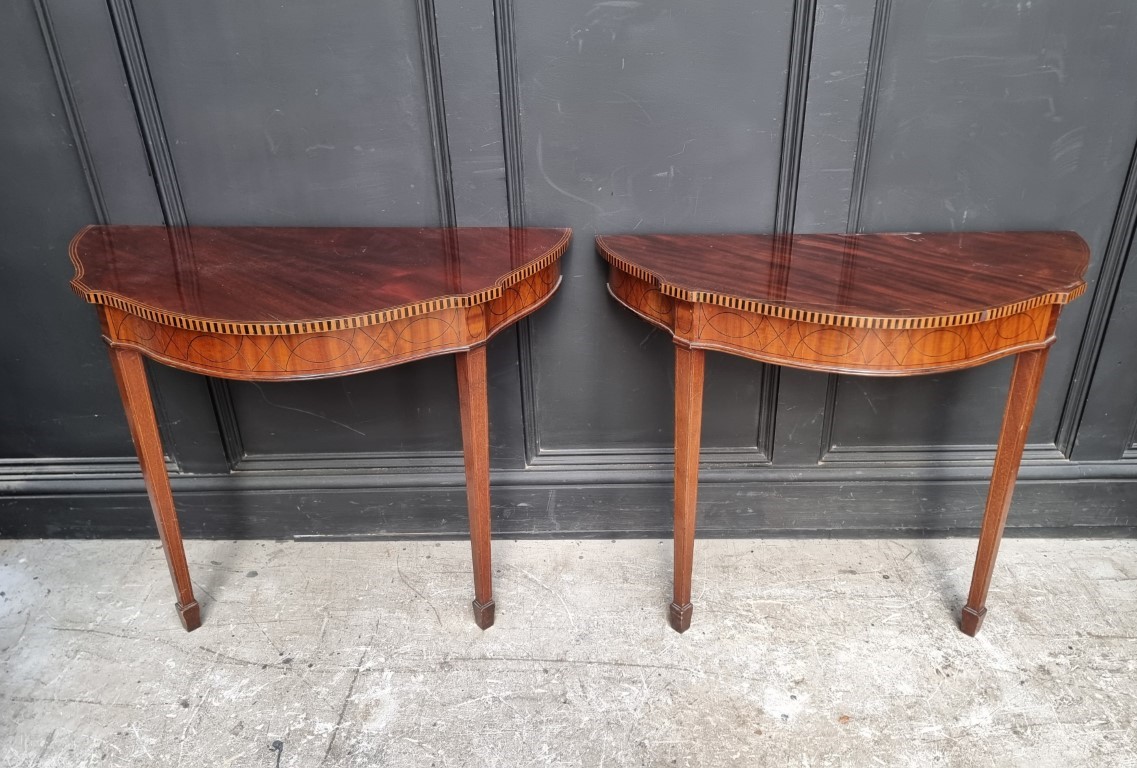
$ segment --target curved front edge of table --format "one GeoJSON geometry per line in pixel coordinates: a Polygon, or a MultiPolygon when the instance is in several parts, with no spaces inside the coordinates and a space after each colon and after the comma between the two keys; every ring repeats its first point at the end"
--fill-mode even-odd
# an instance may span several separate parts
{"type": "Polygon", "coordinates": [[[1046,348],[1055,341],[1054,328],[1060,306],[1052,304],[1039,304],[974,322],[940,327],[888,328],[844,326],[774,316],[712,304],[682,301],[663,294],[657,285],[611,266],[608,287],[613,297],[642,318],[671,333],[679,346],[723,352],[773,364],[824,372],[880,376],[905,376],[937,373],[966,368],[1025,351],[1046,348]]]}
{"type": "Polygon", "coordinates": [[[428,357],[467,351],[484,344],[498,332],[549,302],[560,283],[560,263],[556,261],[503,290],[496,298],[466,307],[446,307],[420,314],[359,327],[275,335],[252,333],[242,334],[180,328],[108,305],[98,306],[104,339],[113,347],[128,347],[169,366],[216,377],[240,380],[301,380],[333,377],[375,370],[428,357]]]}
{"type": "Polygon", "coordinates": [[[833,373],[879,376],[912,376],[964,369],[1013,355],[1015,360],[981,530],[970,590],[959,624],[966,634],[976,635],[987,612],[986,599],[1046,361],[1062,306],[1085,292],[1086,243],[1071,233],[983,233],[926,236],[926,241],[940,248],[934,268],[922,263],[918,243],[905,263],[908,236],[889,235],[803,237],[796,241],[804,271],[791,280],[792,260],[758,236],[748,241],[731,236],[621,236],[597,239],[598,249],[610,265],[608,290],[619,303],[672,335],[675,345],[675,442],[674,589],[668,620],[678,633],[689,629],[693,610],[691,593],[705,350],[714,350],[776,365],[833,373]],[[943,255],[946,242],[970,260],[958,269],[943,255]],[[1038,269],[1023,257],[1037,247],[1046,257],[1038,269]],[[882,289],[879,276],[903,276],[911,271],[910,283],[899,280],[882,289]],[[868,264],[860,281],[855,281],[858,253],[868,264]],[[993,254],[1005,248],[1015,257],[1005,265],[993,254]],[[1027,238],[1033,245],[1013,250],[1018,237],[1027,238]]]}
{"type": "Polygon", "coordinates": [[[474,579],[474,620],[483,630],[494,624],[495,610],[492,587],[486,344],[497,332],[548,303],[560,284],[560,260],[572,235],[570,230],[514,230],[342,229],[278,229],[246,228],[198,230],[199,250],[167,248],[166,243],[193,239],[194,231],[144,227],[86,229],[73,240],[71,254],[77,272],[71,287],[97,310],[177,597],[176,607],[185,630],[201,626],[201,608],[195,599],[143,358],[148,357],[168,366],[225,379],[275,381],[301,380],[355,374],[442,354],[455,354],[474,579]],[[81,259],[77,247],[92,231],[99,235],[81,259]],[[341,259],[328,269],[327,252],[341,259]]]}

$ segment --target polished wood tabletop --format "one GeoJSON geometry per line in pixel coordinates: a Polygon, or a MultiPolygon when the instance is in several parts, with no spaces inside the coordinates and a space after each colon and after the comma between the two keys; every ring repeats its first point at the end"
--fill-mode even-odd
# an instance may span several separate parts
{"type": "Polygon", "coordinates": [[[90,226],[79,233],[70,246],[76,273],[71,286],[88,301],[116,307],[178,327],[206,331],[227,330],[257,334],[282,334],[368,325],[449,307],[467,307],[488,302],[563,255],[570,233],[565,229],[456,228],[334,228],[194,227],[179,229],[143,226],[90,226]]]}
{"type": "Polygon", "coordinates": [[[1073,232],[975,232],[949,233],[816,234],[781,237],[741,234],[625,234],[597,236],[597,249],[609,265],[609,291],[622,305],[671,334],[676,346],[675,391],[675,562],[671,625],[681,633],[689,627],[705,350],[724,352],[774,364],[834,373],[904,376],[962,369],[1014,354],[1016,360],[1000,435],[969,597],[962,616],[961,629],[974,636],[986,613],[986,598],[1048,352],[1062,306],[1083,294],[1090,249],[1073,232]]]}
{"type": "Polygon", "coordinates": [[[319,378],[371,370],[428,356],[472,349],[547,300],[558,286],[559,262],[572,233],[565,229],[459,228],[451,229],[355,228],[181,228],[116,226],[84,228],[73,240],[70,251],[76,270],[71,287],[88,302],[100,305],[104,335],[112,344],[136,349],[171,366],[224,378],[267,380],[319,378]]]}
{"type": "Polygon", "coordinates": [[[793,319],[805,319],[842,327],[912,328],[949,327],[1008,314],[1043,303],[1067,303],[1086,288],[1082,277],[1089,260],[1088,246],[1073,232],[980,232],[968,233],[819,234],[777,238],[769,235],[611,235],[596,238],[603,257],[630,274],[640,273],[671,297],[793,319]]]}
{"type": "Polygon", "coordinates": [[[474,614],[478,626],[488,628],[494,621],[490,551],[488,406],[485,344],[497,332],[547,303],[560,284],[560,260],[572,236],[569,229],[473,228],[324,228],[92,226],[77,233],[69,250],[76,270],[71,287],[97,310],[175,588],[179,618],[188,631],[201,625],[200,609],[192,589],[143,356],[177,368],[229,379],[282,381],[336,376],[378,369],[429,356],[455,353],[464,453],[475,587],[474,614]]]}
{"type": "Polygon", "coordinates": [[[1082,294],[1089,249],[1073,232],[981,233],[806,235],[784,238],[755,235],[624,235],[597,237],[598,249],[611,266],[609,288],[616,298],[646,319],[669,330],[681,346],[734,353],[771,363],[824,371],[897,376],[953,370],[1050,344],[1055,309],[1082,294]]]}

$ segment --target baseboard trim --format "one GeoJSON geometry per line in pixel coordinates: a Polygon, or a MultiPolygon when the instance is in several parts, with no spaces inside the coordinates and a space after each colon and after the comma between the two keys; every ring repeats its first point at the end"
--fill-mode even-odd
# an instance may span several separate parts
{"type": "MultiPolygon", "coordinates": [[[[366,457],[349,464],[341,457],[305,462],[296,457],[242,464],[240,469],[227,474],[178,473],[174,464],[166,462],[175,492],[285,492],[310,490],[391,489],[433,489],[464,485],[463,467],[457,454],[424,455],[412,461],[388,462],[366,457]]],[[[721,458],[713,451],[704,451],[706,460],[700,466],[700,484],[763,485],[773,483],[946,482],[986,481],[991,473],[992,455],[964,452],[949,460],[861,461],[847,460],[789,467],[769,465],[755,451],[750,462],[728,450],[721,458]]],[[[19,496],[144,492],[142,477],[136,459],[126,457],[84,459],[0,459],[0,498],[19,496]]],[[[562,456],[560,462],[536,463],[525,469],[493,469],[490,480],[495,487],[580,485],[671,484],[673,467],[670,453],[616,454],[562,456]]],[[[1127,456],[1120,460],[1075,462],[1040,453],[1023,459],[1019,480],[1056,482],[1088,480],[1137,481],[1137,463],[1127,456]]]]}
{"type": "MultiPolygon", "coordinates": [[[[963,463],[944,466],[768,468],[708,468],[700,474],[699,533],[708,536],[882,536],[971,535],[979,527],[990,465],[963,463]]],[[[437,471],[237,472],[227,475],[176,475],[172,481],[185,536],[192,538],[463,538],[467,531],[464,479],[461,473],[445,466],[437,471]]],[[[626,538],[671,536],[671,467],[662,466],[587,466],[495,471],[493,475],[493,523],[496,536],[535,538],[626,538]]],[[[0,537],[152,537],[155,533],[141,476],[131,461],[3,464],[0,474],[0,537]]],[[[1008,526],[1009,535],[1137,536],[1137,463],[1125,462],[1039,462],[1023,466],[1008,526]]]]}

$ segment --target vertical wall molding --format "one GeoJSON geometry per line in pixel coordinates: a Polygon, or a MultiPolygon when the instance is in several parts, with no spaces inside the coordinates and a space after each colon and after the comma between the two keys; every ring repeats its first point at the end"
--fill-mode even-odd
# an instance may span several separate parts
{"type": "MultiPolygon", "coordinates": [[[[816,14],[817,0],[796,0],[794,5],[786,80],[774,221],[774,235],[793,235],[795,221],[802,149],[806,126],[808,88],[816,14]]],[[[762,393],[756,442],[758,447],[769,460],[773,460],[780,368],[773,365],[763,365],[760,384],[762,393]]]]}
{"type": "Polygon", "coordinates": [[[220,434],[224,456],[230,470],[235,470],[246,455],[235,407],[227,380],[211,378],[206,379],[208,390],[220,434]]]}
{"type": "Polygon", "coordinates": [[[774,230],[776,234],[793,234],[798,182],[800,171],[802,145],[805,128],[807,97],[817,0],[797,0],[794,6],[784,107],[774,230]]]}
{"type": "Polygon", "coordinates": [[[166,132],[161,115],[132,0],[108,0],[108,6],[130,92],[165,221],[169,227],[185,227],[188,221],[166,132]]]}
{"type": "Polygon", "coordinates": [[[419,38],[425,83],[425,90],[433,150],[433,162],[438,203],[440,226],[453,227],[458,224],[454,196],[453,181],[442,77],[440,49],[434,0],[418,0],[416,6],[418,18],[419,38]]]}
{"type": "MultiPolygon", "coordinates": [[[[130,94],[156,192],[166,225],[174,230],[171,243],[176,260],[192,270],[192,246],[184,230],[189,223],[167,133],[161,113],[132,0],[106,0],[130,94]]],[[[226,457],[231,468],[243,453],[231,392],[226,381],[209,379],[209,390],[226,457]]],[[[158,408],[163,411],[161,392],[155,392],[158,408]]],[[[168,419],[163,412],[162,422],[167,423],[168,419]]]]}
{"type": "MultiPolygon", "coordinates": [[[[517,68],[514,5],[512,0],[493,0],[496,54],[497,60],[508,222],[511,227],[525,227],[523,147],[520,114],[519,77],[517,68]]],[[[531,318],[525,318],[516,325],[517,330],[523,447],[526,463],[532,463],[541,452],[538,420],[531,318]]]]}
{"type": "Polygon", "coordinates": [[[827,383],[824,403],[822,409],[822,424],[818,454],[818,460],[820,463],[833,448],[833,433],[836,410],[837,391],[839,384],[839,375],[831,373],[827,375],[827,383]]]}
{"type": "Polygon", "coordinates": [[[1099,359],[1110,319],[1120,287],[1123,270],[1137,231],[1137,145],[1135,145],[1112,224],[1091,300],[1087,321],[1085,325],[1056,435],[1056,444],[1067,457],[1071,456],[1089,396],[1091,381],[1099,359]]]}
{"type": "MultiPolygon", "coordinates": [[[[846,233],[858,233],[861,229],[861,218],[879,97],[879,87],[885,52],[885,45],[892,0],[876,0],[870,34],[865,81],[858,124],[857,143],[855,151],[846,226],[846,233]]],[[[825,399],[822,409],[823,423],[819,448],[819,461],[832,449],[832,439],[839,384],[839,375],[829,373],[825,399]]]]}
{"type": "Polygon", "coordinates": [[[763,365],[760,383],[759,410],[756,439],[756,447],[768,463],[773,461],[775,437],[776,420],[780,379],[780,367],[773,365],[763,365]]]}
{"type": "Polygon", "coordinates": [[[108,224],[107,208],[88,143],[81,116],[64,59],[55,32],[47,0],[33,0],[33,4],[46,50],[61,99],[62,107],[75,143],[75,147],[98,224],[108,224]]]}
{"type": "Polygon", "coordinates": [[[524,185],[519,86],[516,57],[516,46],[514,20],[514,8],[512,0],[494,0],[495,39],[497,56],[506,186],[509,224],[514,227],[525,227],[524,185]]]}
{"type": "Polygon", "coordinates": [[[861,228],[861,216],[864,199],[868,167],[879,99],[879,87],[884,58],[886,36],[892,0],[876,0],[871,31],[865,82],[858,127],[857,146],[855,152],[846,229],[847,233],[858,233],[861,228]]]}

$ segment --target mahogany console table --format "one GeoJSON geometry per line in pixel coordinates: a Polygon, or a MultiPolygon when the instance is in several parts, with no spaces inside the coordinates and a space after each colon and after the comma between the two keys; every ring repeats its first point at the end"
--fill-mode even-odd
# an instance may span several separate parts
{"type": "Polygon", "coordinates": [[[987,593],[1048,352],[1062,306],[1084,293],[1089,250],[1080,236],[1069,232],[989,232],[975,233],[766,236],[748,235],[622,235],[597,237],[598,250],[610,265],[609,290],[615,298],[641,317],[671,333],[676,346],[675,423],[674,595],[669,618],[674,630],[685,632],[691,621],[691,585],[705,350],[714,350],[779,365],[845,374],[904,376],[962,369],[1010,355],[1016,356],[970,590],[960,627],[975,636],[985,616],[987,593]]]}
{"type": "Polygon", "coordinates": [[[548,302],[560,282],[559,260],[572,236],[569,229],[232,228],[97,226],[79,231],[69,249],[76,271],[71,287],[97,309],[177,596],[176,608],[186,631],[200,627],[200,609],[193,592],[142,356],[182,369],[228,379],[284,381],[337,376],[378,369],[434,355],[456,354],[475,588],[474,619],[484,630],[495,621],[490,560],[489,449],[485,343],[497,332],[548,302]]]}

